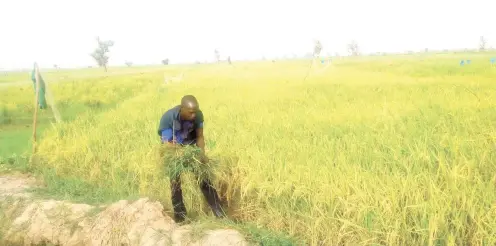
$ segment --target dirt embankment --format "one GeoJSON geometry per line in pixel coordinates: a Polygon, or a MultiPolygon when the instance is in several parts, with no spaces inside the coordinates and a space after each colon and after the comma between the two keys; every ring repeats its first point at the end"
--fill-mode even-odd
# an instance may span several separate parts
{"type": "Polygon", "coordinates": [[[179,246],[188,245],[219,245],[250,245],[238,231],[230,229],[202,230],[190,225],[179,226],[168,216],[164,214],[162,204],[144,198],[131,202],[124,200],[105,206],[94,206],[54,200],[37,200],[32,198],[26,189],[36,185],[36,180],[31,177],[16,175],[0,176],[0,245],[43,245],[47,244],[62,245],[143,245],[175,245],[179,246]]]}

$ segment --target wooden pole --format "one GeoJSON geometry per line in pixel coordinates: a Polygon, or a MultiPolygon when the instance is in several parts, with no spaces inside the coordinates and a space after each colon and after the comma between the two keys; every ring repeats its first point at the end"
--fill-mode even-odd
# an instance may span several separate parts
{"type": "Polygon", "coordinates": [[[36,152],[36,129],[38,112],[39,104],[39,98],[40,84],[38,70],[38,66],[36,62],[35,64],[35,71],[36,91],[34,108],[33,123],[33,131],[32,140],[33,138],[32,147],[32,151],[31,162],[33,157],[33,156],[36,152]]]}

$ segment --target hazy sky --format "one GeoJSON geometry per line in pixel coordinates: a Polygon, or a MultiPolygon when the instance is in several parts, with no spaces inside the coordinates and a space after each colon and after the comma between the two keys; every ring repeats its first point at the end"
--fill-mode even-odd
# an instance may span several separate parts
{"type": "Polygon", "coordinates": [[[249,59],[307,53],[312,51],[314,39],[320,39],[324,48],[322,53],[345,53],[347,43],[355,38],[363,52],[392,51],[455,48],[476,48],[481,35],[486,36],[490,46],[496,47],[496,0],[360,0],[321,1],[313,0],[287,1],[253,0],[240,1],[232,0],[178,0],[174,1],[128,0],[0,0],[0,24],[2,31],[0,38],[0,69],[30,67],[35,60],[43,67],[52,67],[54,63],[62,67],[72,67],[96,65],[89,55],[96,45],[95,36],[115,40],[115,46],[111,48],[110,65],[121,65],[127,60],[140,64],[156,64],[166,57],[173,62],[183,62],[213,60],[213,49],[218,48],[223,58],[229,54],[234,59],[249,59]]]}

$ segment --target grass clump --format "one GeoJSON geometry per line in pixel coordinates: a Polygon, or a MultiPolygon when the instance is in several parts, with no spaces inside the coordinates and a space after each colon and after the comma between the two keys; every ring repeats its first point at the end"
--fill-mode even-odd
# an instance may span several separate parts
{"type": "Polygon", "coordinates": [[[171,146],[165,143],[162,147],[162,156],[164,168],[164,171],[169,178],[174,180],[175,179],[185,172],[192,173],[197,177],[198,181],[204,180],[206,179],[211,180],[214,178],[213,171],[215,161],[210,161],[204,164],[201,160],[201,149],[195,146],[186,145],[184,146],[171,146]]]}

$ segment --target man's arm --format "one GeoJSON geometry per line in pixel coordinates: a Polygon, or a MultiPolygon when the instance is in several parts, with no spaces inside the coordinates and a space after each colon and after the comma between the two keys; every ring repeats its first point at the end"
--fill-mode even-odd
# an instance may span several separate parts
{"type": "Polygon", "coordinates": [[[207,156],[206,158],[205,147],[205,142],[203,132],[203,128],[197,128],[196,131],[197,137],[196,144],[201,150],[201,159],[203,163],[207,163],[208,161],[207,156]]]}
{"type": "Polygon", "coordinates": [[[169,129],[165,129],[162,131],[162,135],[161,138],[163,143],[168,143],[169,145],[176,144],[176,142],[174,142],[173,131],[171,128],[167,128],[169,129]]]}
{"type": "Polygon", "coordinates": [[[201,150],[201,158],[203,163],[207,163],[208,161],[205,151],[205,143],[203,130],[204,122],[204,118],[203,111],[199,110],[195,119],[195,123],[196,137],[196,144],[201,150]]]}
{"type": "Polygon", "coordinates": [[[203,128],[197,128],[196,131],[197,138],[196,145],[201,149],[203,154],[205,154],[205,142],[203,132],[203,128]]]}

